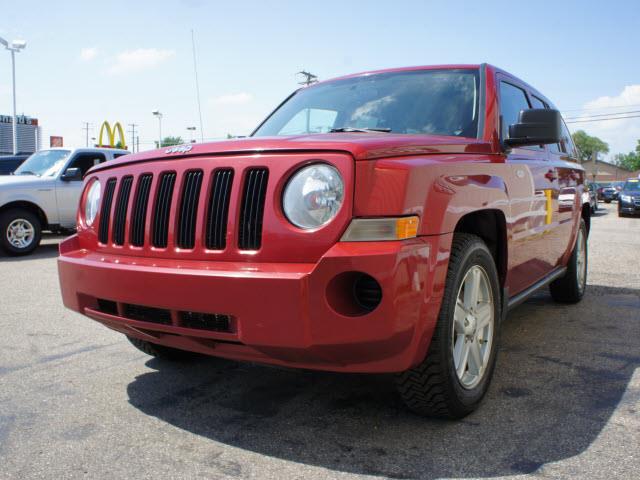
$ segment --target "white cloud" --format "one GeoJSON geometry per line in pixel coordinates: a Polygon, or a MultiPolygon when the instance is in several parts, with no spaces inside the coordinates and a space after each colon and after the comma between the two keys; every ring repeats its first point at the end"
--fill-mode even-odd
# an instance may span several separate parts
{"type": "MultiPolygon", "coordinates": [[[[609,144],[610,149],[609,158],[618,153],[627,153],[634,150],[640,135],[640,118],[608,120],[593,122],[583,122],[573,123],[569,125],[572,131],[585,130],[588,134],[596,136],[609,144]]],[[[620,94],[613,96],[602,96],[586,103],[581,118],[593,115],[608,114],[615,114],[615,112],[623,112],[640,110],[640,84],[624,86],[620,94]]],[[[614,117],[621,115],[610,115],[614,117]]]]}
{"type": "Polygon", "coordinates": [[[94,59],[98,54],[98,49],[94,47],[89,47],[85,48],[82,48],[80,52],[80,59],[84,61],[89,61],[94,59]]]}
{"type": "Polygon", "coordinates": [[[209,99],[210,103],[218,105],[237,105],[246,104],[250,102],[253,98],[251,94],[244,92],[239,92],[241,93],[228,94],[213,98],[209,99]]]}
{"type": "Polygon", "coordinates": [[[8,84],[0,84],[0,96],[9,95],[10,91],[10,88],[8,84]]]}
{"type": "Polygon", "coordinates": [[[147,49],[142,49],[130,50],[119,53],[115,58],[114,62],[108,69],[108,73],[115,75],[145,70],[151,68],[153,68],[176,55],[174,50],[163,50],[152,48],[147,49]]]}

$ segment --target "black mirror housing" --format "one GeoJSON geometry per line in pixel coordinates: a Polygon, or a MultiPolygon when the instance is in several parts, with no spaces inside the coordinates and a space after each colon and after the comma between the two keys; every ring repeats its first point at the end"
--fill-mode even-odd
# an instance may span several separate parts
{"type": "Polygon", "coordinates": [[[520,146],[550,144],[559,143],[562,136],[562,119],[559,111],[551,109],[530,109],[520,111],[518,123],[509,126],[509,138],[504,140],[505,145],[512,147],[520,146]]]}
{"type": "Polygon", "coordinates": [[[81,181],[82,179],[82,170],[79,168],[68,168],[63,174],[61,177],[61,180],[66,181],[81,181]]]}

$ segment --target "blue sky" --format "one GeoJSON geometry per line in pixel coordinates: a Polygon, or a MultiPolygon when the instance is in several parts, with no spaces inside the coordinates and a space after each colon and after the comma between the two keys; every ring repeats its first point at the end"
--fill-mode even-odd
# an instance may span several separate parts
{"type": "MultiPolygon", "coordinates": [[[[97,129],[104,119],[139,124],[141,148],[149,148],[157,135],[157,122],[150,112],[157,108],[164,112],[163,133],[190,137],[185,127],[197,124],[190,30],[196,34],[205,138],[216,138],[228,133],[246,134],[297,85],[296,72],[305,67],[324,79],[348,73],[372,69],[423,64],[489,62],[508,70],[538,88],[569,116],[639,109],[640,101],[640,1],[624,1],[476,2],[385,1],[259,2],[249,1],[219,2],[199,0],[133,1],[0,1],[0,37],[27,39],[27,49],[18,55],[18,111],[39,118],[45,135],[64,135],[66,145],[84,145],[83,121],[91,122],[97,129]]],[[[626,120],[569,125],[572,129],[583,128],[609,142],[614,152],[631,150],[640,136],[640,118],[626,120]]],[[[0,114],[11,113],[9,53],[0,51],[0,114]]]]}

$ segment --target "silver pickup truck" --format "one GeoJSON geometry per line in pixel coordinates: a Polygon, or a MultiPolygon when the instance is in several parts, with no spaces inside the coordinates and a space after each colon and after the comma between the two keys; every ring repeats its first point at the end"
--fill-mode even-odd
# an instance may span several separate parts
{"type": "Polygon", "coordinates": [[[39,151],[30,156],[11,176],[0,176],[0,246],[8,255],[23,255],[31,253],[39,244],[43,230],[58,232],[74,229],[76,224],[76,212],[82,190],[82,178],[89,169],[95,165],[131,153],[125,150],[110,148],[80,148],[74,149],[54,148],[39,151]]]}

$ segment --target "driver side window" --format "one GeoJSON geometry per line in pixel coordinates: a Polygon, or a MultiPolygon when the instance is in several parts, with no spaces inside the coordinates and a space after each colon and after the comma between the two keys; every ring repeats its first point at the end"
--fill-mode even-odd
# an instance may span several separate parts
{"type": "Polygon", "coordinates": [[[104,154],[100,153],[80,153],[74,157],[66,169],[79,168],[82,173],[82,178],[87,173],[89,169],[96,165],[105,161],[106,159],[104,154]]]}

